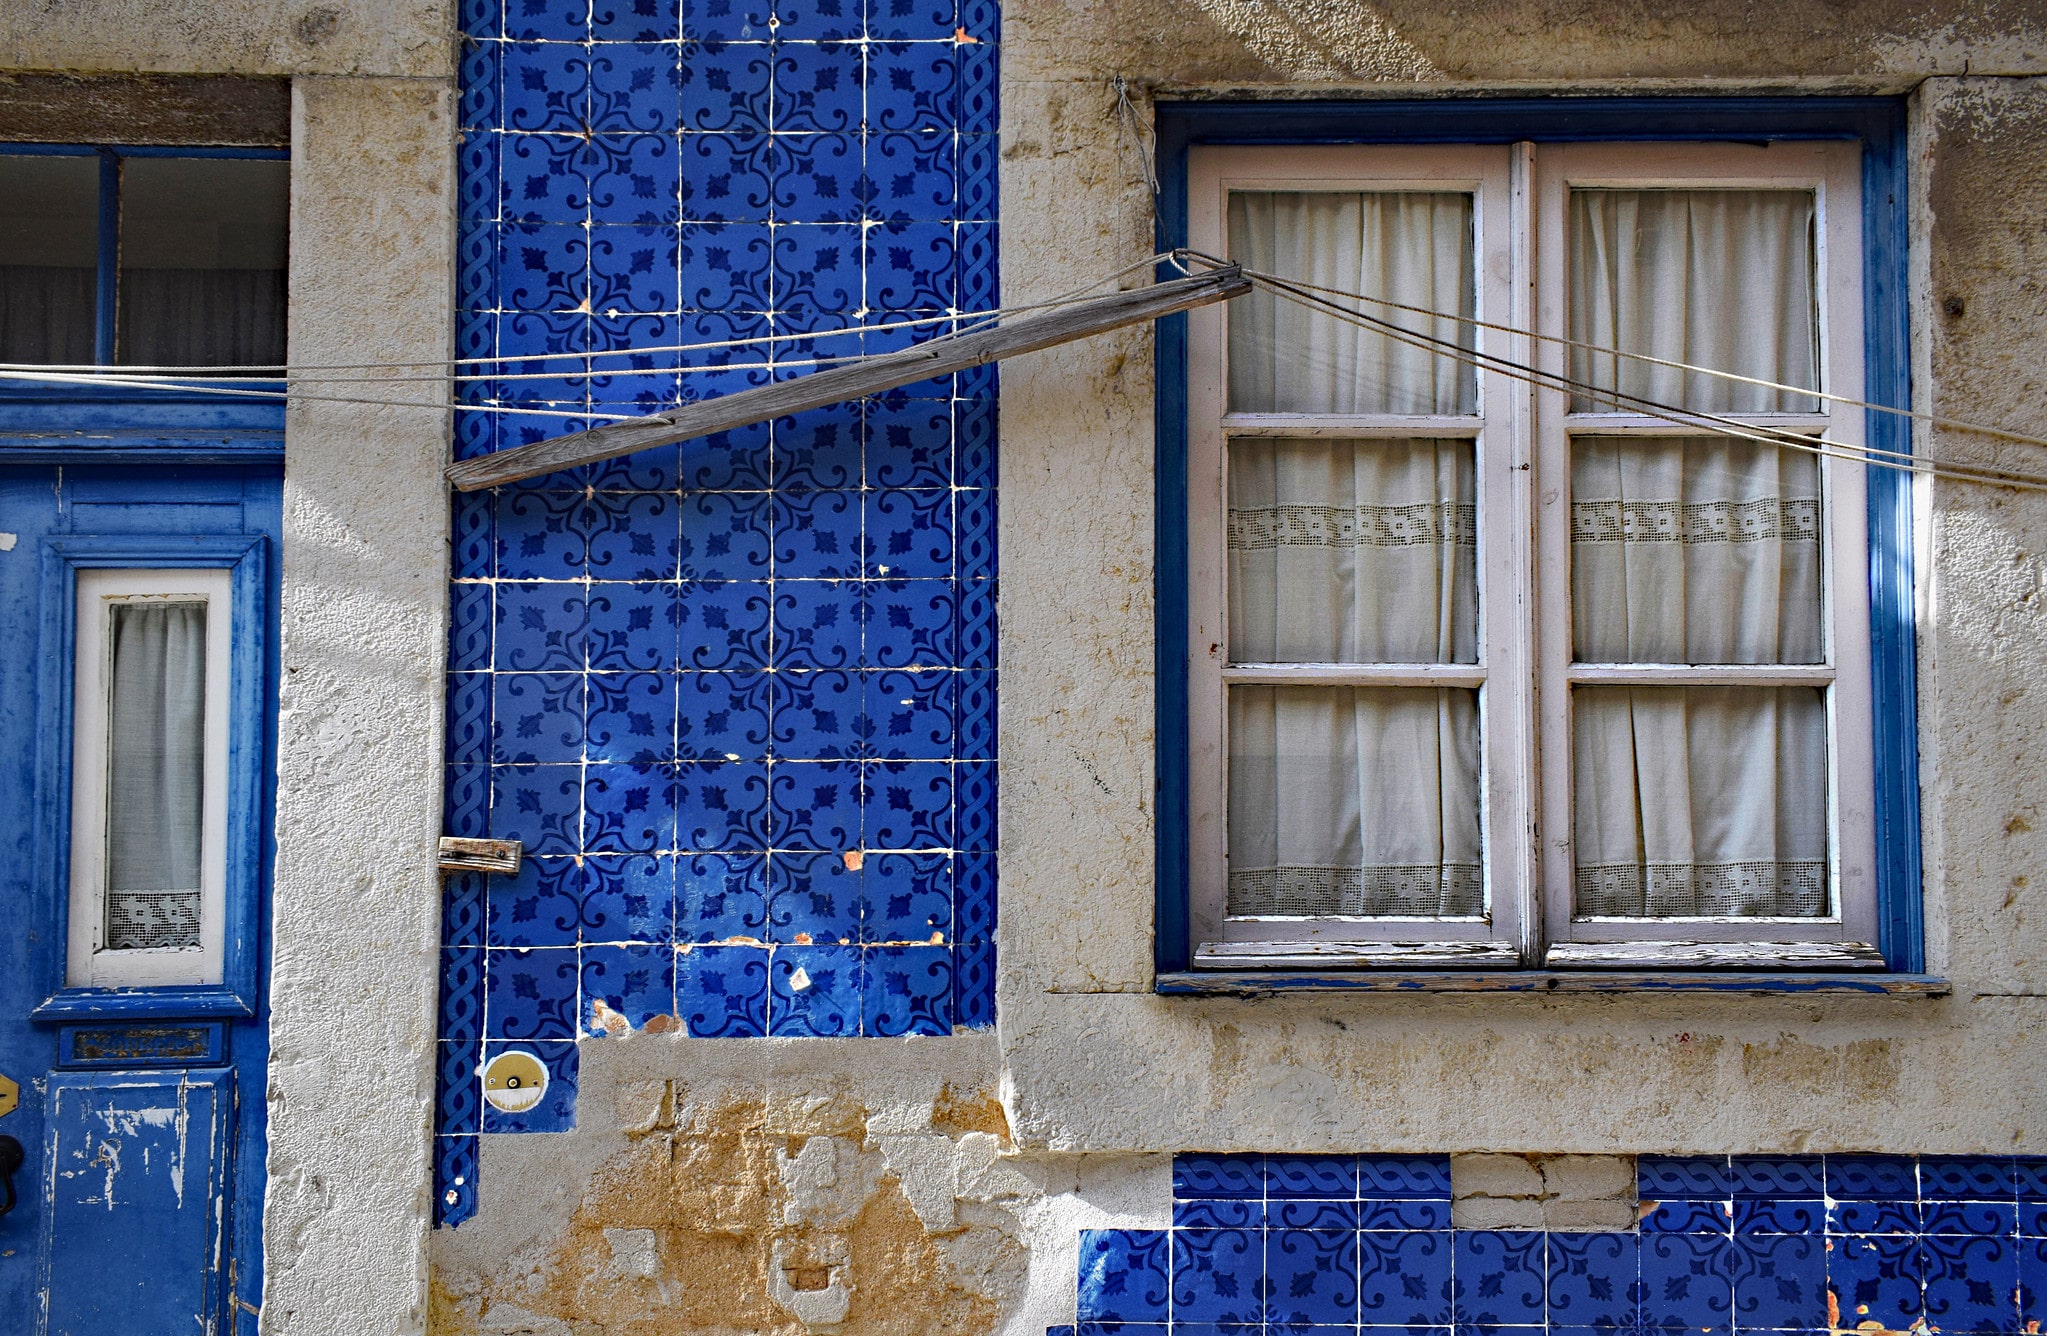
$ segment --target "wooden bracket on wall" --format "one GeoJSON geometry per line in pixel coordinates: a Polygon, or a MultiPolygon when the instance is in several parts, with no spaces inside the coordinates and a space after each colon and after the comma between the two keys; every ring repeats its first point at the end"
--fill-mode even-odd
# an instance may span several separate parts
{"type": "Polygon", "coordinates": [[[439,871],[443,874],[482,872],[516,876],[522,863],[523,846],[521,841],[471,838],[443,837],[439,843],[439,871]]]}

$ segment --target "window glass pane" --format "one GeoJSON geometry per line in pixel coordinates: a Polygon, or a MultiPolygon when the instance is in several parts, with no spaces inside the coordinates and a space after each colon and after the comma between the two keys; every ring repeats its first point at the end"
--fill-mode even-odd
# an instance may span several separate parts
{"type": "MultiPolygon", "coordinates": [[[[1406,330],[1468,349],[1473,347],[1473,328],[1449,317],[1474,314],[1473,196],[1454,192],[1232,192],[1228,207],[1229,255],[1248,269],[1445,313],[1441,317],[1404,313],[1337,298],[1338,303],[1396,323],[1406,330]]],[[[1232,411],[1349,414],[1467,414],[1476,412],[1476,374],[1470,365],[1428,348],[1416,347],[1261,290],[1229,303],[1229,406],[1232,411]]]]}
{"type": "Polygon", "coordinates": [[[94,362],[97,256],[98,159],[94,157],[0,156],[0,362],[87,363],[94,362]]]}
{"type": "Polygon", "coordinates": [[[1475,514],[1472,441],[1464,440],[1237,439],[1230,445],[1228,548],[1231,661],[1240,662],[1470,663],[1476,661],[1475,514]]]}
{"type": "MultiPolygon", "coordinates": [[[[1574,340],[1804,388],[1818,388],[1818,323],[1815,304],[1814,197],[1808,190],[1628,190],[1588,189],[1570,193],[1571,336],[1574,340]]],[[[1571,354],[1574,380],[1663,403],[1714,412],[1815,412],[1819,403],[1804,396],[1576,348],[1571,354]]],[[[1573,411],[1630,411],[1581,391],[1573,398],[1573,411]]]]}
{"type": "Polygon", "coordinates": [[[1483,912],[1479,801],[1478,692],[1464,689],[1258,686],[1229,688],[1228,911],[1231,916],[1476,916],[1483,912]]]}
{"type": "Polygon", "coordinates": [[[132,158],[123,163],[117,360],[125,364],[215,366],[282,363],[285,350],[285,275],[289,164],[270,160],[132,158]]]}
{"type": "Polygon", "coordinates": [[[106,948],[199,948],[200,929],[205,667],[207,604],[202,601],[150,602],[109,604],[110,684],[109,688],[106,948]]]}
{"type": "Polygon", "coordinates": [[[1574,645],[1578,661],[1706,664],[1823,662],[1825,647],[1821,582],[1821,516],[1818,459],[1810,453],[1730,438],[1583,438],[1572,441],[1572,584],[1574,645]]]}
{"type": "Polygon", "coordinates": [[[1829,912],[1825,695],[1819,688],[1585,686],[1573,691],[1575,794],[1575,904],[1580,917],[1824,916],[1829,912]]]}

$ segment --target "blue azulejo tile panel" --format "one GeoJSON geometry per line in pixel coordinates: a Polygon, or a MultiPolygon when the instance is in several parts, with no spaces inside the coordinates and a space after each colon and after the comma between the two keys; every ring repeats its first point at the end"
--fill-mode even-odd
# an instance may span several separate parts
{"type": "Polygon", "coordinates": [[[2008,1158],[1814,1157],[1642,1158],[1639,1162],[1640,1228],[1612,1233],[1453,1230],[1447,1156],[1180,1156],[1176,1158],[1171,1229],[1087,1231],[1079,1241],[1078,1331],[1357,1333],[1513,1336],[1648,1336],[1910,1332],[2019,1336],[2037,1332],[2047,1297],[2047,1162],[2008,1158]]]}
{"type": "MultiPolygon", "coordinates": [[[[986,369],[453,500],[446,830],[523,841],[527,864],[516,877],[453,877],[444,894],[439,1210],[450,1224],[474,1209],[476,1134],[571,1126],[576,1043],[635,1029],[705,1036],[927,1036],[995,1021],[996,372],[986,369]],[[509,1113],[484,1099],[478,1064],[523,1044],[553,1077],[542,1103],[509,1113]]],[[[995,238],[998,9],[995,0],[463,2],[459,214],[457,457],[471,458],[601,422],[731,393],[940,334],[999,301],[995,238]]]]}

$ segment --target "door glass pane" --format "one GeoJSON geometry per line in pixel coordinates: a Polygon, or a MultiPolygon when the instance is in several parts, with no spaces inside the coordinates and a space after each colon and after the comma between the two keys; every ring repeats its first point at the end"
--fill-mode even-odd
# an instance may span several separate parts
{"type": "Polygon", "coordinates": [[[98,159],[94,157],[0,155],[0,361],[79,364],[94,362],[97,258],[98,159]]]}
{"type": "Polygon", "coordinates": [[[117,361],[130,365],[215,366],[282,363],[285,350],[285,276],[289,164],[279,160],[134,158],[123,162],[117,361]]]}
{"type": "Polygon", "coordinates": [[[200,600],[109,604],[108,829],[105,944],[109,950],[200,946],[201,862],[203,802],[206,603],[200,600]]]}
{"type": "Polygon", "coordinates": [[[1725,664],[1818,663],[1825,655],[1821,571],[1821,513],[1818,459],[1811,453],[1729,438],[1579,437],[1572,442],[1572,594],[1574,649],[1580,662],[1725,664]]]}
{"type": "Polygon", "coordinates": [[[1583,686],[1572,694],[1575,780],[1576,913],[1581,917],[1824,917],[1829,911],[1825,692],[1810,687],[1689,687],[1583,686]]]}
{"type": "Polygon", "coordinates": [[[1476,661],[1476,557],[1473,443],[1467,440],[1238,439],[1230,445],[1228,548],[1231,661],[1238,662],[1472,663],[1476,661]]]}
{"type": "Polygon", "coordinates": [[[1479,801],[1478,692],[1464,689],[1246,686],[1229,688],[1228,913],[1232,916],[1477,916],[1483,912],[1479,801]]]}
{"type": "MultiPolygon", "coordinates": [[[[1804,388],[1819,388],[1813,193],[1799,190],[1640,190],[1586,189],[1570,192],[1571,336],[1574,340],[1804,388]]],[[[1816,412],[1819,401],[1805,396],[1577,348],[1572,351],[1573,378],[1581,383],[1692,409],[1719,412],[1816,412]]],[[[1574,395],[1572,411],[1631,411],[1582,390],[1574,395]]]]}
{"type": "MultiPolygon", "coordinates": [[[[1441,316],[1411,314],[1337,298],[1337,304],[1391,321],[1409,332],[1447,342],[1453,348],[1473,348],[1473,328],[1450,317],[1474,315],[1473,196],[1458,192],[1246,192],[1232,192],[1228,205],[1229,257],[1250,269],[1445,314],[1441,316]]],[[[1229,410],[1339,414],[1469,414],[1477,411],[1475,371],[1469,364],[1259,290],[1229,303],[1229,410]]]]}

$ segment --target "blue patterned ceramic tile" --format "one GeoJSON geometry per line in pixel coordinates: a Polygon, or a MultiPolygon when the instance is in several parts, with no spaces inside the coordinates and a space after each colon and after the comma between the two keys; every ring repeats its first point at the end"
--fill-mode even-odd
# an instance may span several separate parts
{"type": "Polygon", "coordinates": [[[708,762],[765,760],[769,751],[770,717],[776,681],[765,673],[740,671],[732,672],[684,672],[675,679],[677,706],[673,755],[679,759],[708,762]]]}
{"type": "Polygon", "coordinates": [[[776,760],[845,760],[869,751],[875,730],[867,714],[869,675],[857,669],[839,670],[787,669],[772,675],[768,694],[772,719],[770,742],[776,760]]]}
{"type": "Polygon", "coordinates": [[[583,849],[585,853],[649,855],[677,847],[677,787],[667,766],[643,763],[588,764],[584,770],[583,803],[583,849]]]}
{"type": "Polygon", "coordinates": [[[1834,1296],[1841,1326],[1850,1328],[1873,1321],[1886,1330],[1908,1330],[1923,1316],[1921,1248],[1917,1239],[1907,1236],[1886,1237],[1843,1237],[1830,1240],[1827,1265],[1829,1286],[1834,1296]]]}
{"type": "Polygon", "coordinates": [[[1453,1277],[1454,1233],[1446,1232],[1363,1232],[1359,1234],[1360,1318],[1365,1326],[1448,1327],[1453,1319],[1453,1277]]]}
{"type": "Polygon", "coordinates": [[[1924,1157],[1919,1160],[1920,1191],[1923,1198],[1990,1201],[2010,1200],[2015,1194],[2015,1161],[2009,1157],[1956,1158],[1949,1157],[1924,1157]]]}
{"type": "Polygon", "coordinates": [[[2047,1320],[2047,1239],[2021,1238],[2016,1245],[2018,1280],[2018,1305],[2017,1322],[2021,1331],[2037,1333],[2038,1327],[2032,1324],[2047,1320]]]}
{"type": "Polygon", "coordinates": [[[1919,1230],[1920,1213],[1917,1204],[1908,1198],[1902,1201],[1855,1199],[1835,1201],[1830,1212],[1829,1230],[1833,1233],[1848,1235],[1879,1235],[1916,1234],[1919,1230]]]}
{"type": "Polygon", "coordinates": [[[827,853],[777,853],[770,859],[767,937],[778,943],[802,945],[821,944],[857,945],[860,941],[861,923],[865,908],[865,873],[849,868],[843,855],[827,853]]]}
{"type": "Polygon", "coordinates": [[[486,673],[451,672],[447,679],[445,711],[445,759],[450,765],[465,765],[489,762],[491,755],[493,677],[486,673]]]}
{"type": "Polygon", "coordinates": [[[1255,1156],[1215,1156],[1197,1155],[1175,1155],[1173,1166],[1173,1194],[1176,1199],[1210,1198],[1263,1199],[1263,1160],[1255,1156]]]}
{"type": "Polygon", "coordinates": [[[1851,1198],[1913,1202],[1917,1196],[1917,1162],[1910,1158],[1875,1156],[1828,1156],[1825,1165],[1826,1191],[1828,1196],[1838,1200],[1851,1198]]]}
{"type": "Polygon", "coordinates": [[[1643,1236],[1641,1262],[1642,1301],[1645,1320],[1652,1326],[1686,1328],[1700,1332],[1720,1333],[1730,1330],[1737,1256],[1732,1238],[1725,1235],[1657,1233],[1643,1236]]]}
{"type": "Polygon", "coordinates": [[[2014,1161],[2014,1170],[2018,1197],[2025,1201],[2047,1201],[2047,1160],[2032,1158],[2020,1158],[2014,1161]]]}
{"type": "Polygon", "coordinates": [[[676,768],[676,849],[685,852],[732,852],[763,851],[769,847],[769,767],[751,762],[679,763],[676,768]]]}
{"type": "Polygon", "coordinates": [[[435,1226],[456,1227],[474,1216],[477,1200],[477,1168],[476,1136],[449,1134],[435,1137],[435,1226]]]}
{"type": "Polygon", "coordinates": [[[783,501],[776,508],[779,550],[790,554],[781,561],[800,563],[797,569],[779,571],[784,575],[858,574],[859,541],[857,500],[851,504],[852,523],[847,520],[848,505],[840,501],[814,502],[808,494],[821,491],[850,496],[861,484],[864,448],[860,420],[843,408],[825,413],[807,413],[775,423],[773,441],[777,487],[783,501]],[[839,540],[830,545],[818,541],[826,533],[839,540]]]}
{"type": "Polygon", "coordinates": [[[676,859],[670,856],[638,855],[616,857],[591,854],[584,861],[580,940],[584,943],[658,943],[665,946],[673,941],[676,898],[676,859]]]}
{"type": "MultiPolygon", "coordinates": [[[[1176,1228],[1256,1230],[1264,1224],[1264,1207],[1261,1199],[1210,1198],[1198,1199],[1176,1198],[1173,1204],[1173,1223],[1176,1228]]],[[[1176,1160],[1189,1158],[1180,1155],[1176,1160]]]]}
{"type": "Polygon", "coordinates": [[[1823,1163],[1819,1157],[1795,1157],[1737,1156],[1731,1162],[1733,1196],[1738,1197],[1771,1197],[1816,1198],[1824,1196],[1823,1163]]]}
{"type": "Polygon", "coordinates": [[[1361,1206],[1358,1202],[1315,1198],[1283,1200],[1269,1200],[1264,1204],[1263,1217],[1268,1228],[1355,1231],[1360,1227],[1361,1206]]]}
{"type": "Polygon", "coordinates": [[[491,770],[485,765],[450,765],[445,775],[446,829],[448,835],[467,838],[483,838],[489,835],[490,818],[489,807],[492,796],[491,770]]]}
{"type": "Polygon", "coordinates": [[[1166,1232],[1155,1230],[1084,1230],[1080,1240],[1078,1318],[1083,1321],[1164,1322],[1170,1317],[1168,1267],[1171,1249],[1166,1232]]]}
{"type": "Polygon", "coordinates": [[[1265,1240],[1265,1271],[1269,1323],[1337,1326],[1356,1322],[1358,1311],[1358,1235],[1349,1230],[1276,1228],[1268,1230],[1265,1240]]]}
{"type": "Polygon", "coordinates": [[[496,667],[501,671],[577,671],[584,668],[589,615],[583,588],[580,584],[534,584],[506,582],[496,585],[496,667]]]}
{"type": "Polygon", "coordinates": [[[858,492],[803,491],[783,494],[775,501],[773,557],[777,575],[787,578],[816,579],[856,579],[863,574],[862,505],[858,492]]]}
{"type": "Polygon", "coordinates": [[[1446,1230],[1452,1227],[1451,1201],[1447,1199],[1380,1199],[1361,1202],[1359,1212],[1360,1227],[1367,1230],[1420,1230],[1427,1231],[1446,1230]]]}
{"type": "Polygon", "coordinates": [[[799,579],[778,581],[773,587],[775,656],[778,668],[811,669],[845,669],[862,666],[865,613],[860,587],[856,582],[799,579]]]}
{"type": "Polygon", "coordinates": [[[1737,1236],[1734,1287],[1735,1324],[1742,1330],[1808,1331],[1821,1330],[1827,1327],[1825,1290],[1827,1251],[1824,1239],[1810,1236],[1737,1236]]]}
{"type": "Polygon", "coordinates": [[[1930,1235],[2008,1238],[2017,1234],[2017,1209],[2013,1202],[1928,1200],[1921,1207],[1921,1231],[1930,1235]]]}
{"type": "Polygon", "coordinates": [[[1827,1221],[1827,1209],[1824,1200],[1785,1198],[1739,1198],[1734,1201],[1733,1229],[1737,1234],[1800,1235],[1825,1233],[1827,1221]]]}
{"type": "Polygon", "coordinates": [[[678,947],[676,963],[676,1009],[690,1037],[761,1037],[767,1033],[770,954],[764,947],[702,945],[678,947]]]}
{"type": "MultiPolygon", "coordinates": [[[[960,613],[959,595],[953,582],[942,580],[888,580],[871,581],[866,592],[868,602],[865,662],[870,666],[886,668],[941,667],[955,664],[961,641],[956,620],[960,613]]],[[[957,666],[981,666],[960,662],[957,666]]]]}
{"type": "Polygon", "coordinates": [[[575,947],[550,947],[525,950],[489,948],[485,1038],[496,1040],[573,1039],[577,1033],[578,993],[577,955],[575,947]]]}
{"type": "Polygon", "coordinates": [[[1454,1266],[1454,1317],[1458,1327],[1541,1326],[1545,1320],[1545,1235],[1540,1232],[1512,1231],[1459,1231],[1456,1235],[1454,1266]]]}
{"type": "Polygon", "coordinates": [[[1449,1160],[1447,1156],[1395,1155],[1359,1157],[1358,1166],[1360,1197],[1368,1199],[1413,1198],[1448,1199],[1451,1195],[1449,1160]]]}
{"type": "Polygon", "coordinates": [[[947,578],[953,575],[954,549],[954,493],[940,489],[908,490],[877,489],[864,493],[865,543],[869,573],[887,579],[947,578]]]}
{"type": "Polygon", "coordinates": [[[957,843],[953,815],[953,766],[946,762],[889,762],[870,767],[865,796],[864,828],[867,847],[894,850],[930,850],[954,848],[957,843]]]}
{"type": "Polygon", "coordinates": [[[828,852],[837,857],[877,842],[863,837],[869,777],[867,766],[851,761],[791,761],[771,766],[770,842],[773,847],[828,852]]]}
{"type": "Polygon", "coordinates": [[[449,949],[484,945],[486,913],[486,875],[479,873],[461,873],[445,876],[442,889],[442,920],[444,945],[449,949]]]}
{"type": "Polygon", "coordinates": [[[989,852],[963,852],[955,854],[955,939],[961,942],[991,941],[997,925],[996,855],[989,852]]]}
{"type": "Polygon", "coordinates": [[[680,0],[592,0],[589,31],[595,41],[667,42],[679,40],[681,35],[680,0]]]}
{"type": "Polygon", "coordinates": [[[1640,1258],[1642,1237],[1623,1233],[1555,1233],[1548,1236],[1546,1272],[1548,1322],[1556,1326],[1592,1326],[1614,1331],[1632,1331],[1638,1324],[1641,1308],[1640,1258]]]}
{"type": "Polygon", "coordinates": [[[1927,1321],[1942,1332],[2009,1332],[2017,1329],[2017,1292],[2019,1284],[2018,1243],[2014,1239],[1944,1236],[1926,1236],[1921,1243],[1925,1280],[1924,1298],[1927,1321]]]}
{"type": "Polygon", "coordinates": [[[571,763],[582,760],[586,678],[580,673],[522,673],[501,672],[491,676],[493,729],[488,759],[500,765],[525,765],[571,763]]]}
{"type": "Polygon", "coordinates": [[[581,947],[583,1035],[601,1036],[613,1033],[620,1021],[635,1030],[644,1028],[652,1018],[670,1016],[674,1010],[674,951],[666,945],[605,945],[581,947]]]}
{"type": "Polygon", "coordinates": [[[951,950],[943,945],[869,947],[864,953],[861,1033],[872,1036],[945,1035],[953,1033],[953,970],[951,950]]]}
{"type": "Polygon", "coordinates": [[[1260,1230],[1174,1230],[1172,1266],[1172,1304],[1175,1321],[1204,1322],[1260,1322],[1263,1317],[1264,1235],[1260,1230]]]}
{"type": "Polygon", "coordinates": [[[681,576],[691,580],[750,580],[767,578],[771,570],[771,503],[761,494],[697,493],[682,498],[680,505],[680,534],[677,541],[681,576]]]}
{"type": "Polygon", "coordinates": [[[1637,1159],[1638,1192],[1642,1199],[1687,1198],[1701,1199],[1726,1198],[1732,1194],[1732,1177],[1727,1157],[1687,1157],[1641,1156],[1637,1159]]]}
{"type": "Polygon", "coordinates": [[[1261,1163],[1266,1196],[1274,1200],[1304,1198],[1354,1199],[1356,1195],[1356,1162],[1353,1156],[1268,1156],[1261,1163]]]}
{"type": "Polygon", "coordinates": [[[651,672],[591,673],[583,677],[585,726],[584,753],[592,762],[656,764],[675,754],[677,694],[674,675],[651,672]]]}
{"type": "Polygon", "coordinates": [[[964,943],[953,948],[954,986],[954,1019],[956,1028],[986,1028],[994,1025],[996,1018],[996,978],[997,946],[991,941],[964,943]]]}
{"type": "MultiPolygon", "coordinates": [[[[574,858],[528,855],[515,876],[492,874],[487,879],[487,944],[493,947],[572,946],[579,938],[584,869],[574,858]]],[[[498,962],[494,957],[488,964],[493,969],[498,962]]]]}
{"type": "Polygon", "coordinates": [[[485,1066],[501,1051],[524,1051],[538,1058],[548,1068],[549,1080],[541,1100],[530,1109],[515,1114],[497,1110],[485,1101],[482,1118],[482,1131],[487,1134],[501,1132],[565,1132],[574,1130],[578,1069],[578,1046],[573,1042],[486,1043],[484,1047],[485,1066]]]}
{"type": "Polygon", "coordinates": [[[862,870],[864,881],[861,940],[868,945],[940,945],[953,941],[952,910],[954,895],[953,855],[884,853],[866,855],[862,870]]]}
{"type": "Polygon", "coordinates": [[[2022,1201],[2019,1206],[2019,1231],[2022,1236],[2030,1238],[2040,1238],[2047,1237],[2047,1203],[2035,1201],[2022,1201]]]}
{"type": "Polygon", "coordinates": [[[864,250],[867,306],[884,312],[944,312],[958,307],[961,299],[957,284],[956,224],[903,222],[869,230],[864,250]]]}
{"type": "Polygon", "coordinates": [[[686,669],[727,670],[766,667],[770,656],[772,587],[763,581],[684,580],[678,589],[676,606],[679,624],[678,653],[680,666],[686,669]]]}
{"type": "Polygon", "coordinates": [[[770,138],[761,134],[689,134],[680,139],[681,211],[687,221],[766,223],[770,217],[771,175],[775,165],[770,138]]]}
{"type": "Polygon", "coordinates": [[[471,671],[492,667],[494,621],[494,587],[488,584],[456,583],[450,589],[450,630],[449,658],[451,671],[471,671]]]}
{"type": "MultiPolygon", "coordinates": [[[[1725,1199],[1706,1201],[1676,1199],[1653,1202],[1654,1209],[1642,1218],[1640,1227],[1644,1233],[1728,1233],[1731,1228],[1730,1203],[1725,1199]]],[[[1653,1200],[1645,1199],[1644,1205],[1651,1205],[1653,1200]]]]}
{"type": "Polygon", "coordinates": [[[770,963],[769,1034],[780,1037],[845,1037],[860,1034],[863,986],[861,950],[856,946],[798,946],[777,947],[770,963]]]}
{"type": "Polygon", "coordinates": [[[767,905],[768,855],[762,854],[687,854],[676,858],[676,939],[680,944],[718,942],[736,938],[762,942],[767,940],[767,905]]]}

